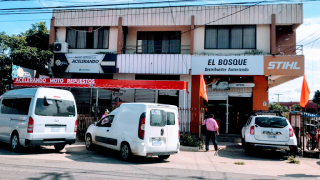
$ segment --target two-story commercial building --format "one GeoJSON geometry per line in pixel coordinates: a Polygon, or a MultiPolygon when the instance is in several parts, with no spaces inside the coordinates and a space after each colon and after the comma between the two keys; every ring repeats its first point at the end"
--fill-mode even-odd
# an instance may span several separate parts
{"type": "MultiPolygon", "coordinates": [[[[303,22],[302,4],[279,4],[277,5],[230,6],[196,6],[118,9],[83,9],[54,11],[50,31],[50,44],[54,44],[54,59],[52,63],[54,76],[60,78],[105,79],[132,80],[171,80],[188,82],[188,94],[175,90],[169,90],[119,89],[118,92],[104,89],[99,90],[99,104],[106,105],[111,105],[116,98],[126,102],[152,102],[176,105],[181,108],[194,109],[205,107],[219,119],[222,131],[230,133],[236,133],[246,117],[253,110],[268,110],[268,89],[301,76],[304,74],[304,59],[301,46],[296,45],[296,30],[303,22]],[[207,85],[207,90],[209,101],[207,105],[199,95],[200,71],[204,74],[207,85]]],[[[96,101],[96,90],[84,89],[72,90],[78,103],[88,104],[96,101]]],[[[188,118],[193,123],[199,123],[199,113],[193,113],[188,118]]]]}

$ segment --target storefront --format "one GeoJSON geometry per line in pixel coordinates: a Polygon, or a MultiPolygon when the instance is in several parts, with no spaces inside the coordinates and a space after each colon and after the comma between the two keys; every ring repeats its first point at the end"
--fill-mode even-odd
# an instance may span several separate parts
{"type": "MultiPolygon", "coordinates": [[[[241,125],[245,123],[248,118],[251,114],[253,110],[268,110],[268,89],[303,75],[304,71],[304,58],[299,56],[291,57],[264,56],[196,56],[192,58],[192,81],[191,108],[207,108],[208,113],[213,113],[216,119],[220,121],[221,129],[221,133],[226,133],[239,134],[241,129],[241,125]],[[203,99],[199,98],[199,89],[196,85],[200,83],[200,74],[202,71],[207,85],[208,103],[204,102],[203,99]]],[[[192,121],[197,121],[197,117],[193,117],[192,121]]]]}

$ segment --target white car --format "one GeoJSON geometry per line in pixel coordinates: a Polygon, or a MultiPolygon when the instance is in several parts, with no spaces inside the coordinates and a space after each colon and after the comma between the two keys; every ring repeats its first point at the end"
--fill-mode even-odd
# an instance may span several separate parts
{"type": "Polygon", "coordinates": [[[176,106],[159,104],[145,103],[125,103],[113,111],[107,116],[96,123],[89,126],[85,137],[87,149],[91,149],[94,145],[102,146],[119,151],[120,150],[121,158],[125,160],[129,159],[131,155],[143,156],[148,157],[157,156],[162,159],[166,159],[170,157],[171,154],[175,154],[179,152],[180,145],[179,141],[180,135],[178,115],[178,110],[176,106]]]}
{"type": "Polygon", "coordinates": [[[250,155],[253,152],[254,148],[266,149],[277,150],[284,150],[293,155],[297,155],[297,139],[294,133],[293,129],[288,120],[284,117],[272,115],[256,115],[254,116],[250,116],[246,124],[242,129],[242,144],[244,147],[246,155],[250,155]]]}

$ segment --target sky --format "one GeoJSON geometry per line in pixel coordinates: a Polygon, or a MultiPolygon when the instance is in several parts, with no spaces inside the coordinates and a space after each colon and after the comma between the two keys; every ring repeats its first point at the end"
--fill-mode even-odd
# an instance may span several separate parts
{"type": "MultiPolygon", "coordinates": [[[[121,3],[151,2],[147,0],[72,0],[45,0],[7,1],[0,0],[0,9],[13,8],[38,7],[49,7],[56,6],[77,5],[104,4],[121,3]]],[[[320,2],[305,2],[303,11],[304,23],[296,30],[297,38],[297,45],[303,45],[319,37],[320,37],[320,2]],[[315,33],[308,38],[306,38],[313,33],[315,33]]],[[[50,26],[50,20],[53,14],[49,13],[44,13],[42,14],[14,15],[0,15],[0,32],[4,31],[5,33],[10,35],[14,34],[18,34],[27,30],[31,27],[31,24],[41,21],[46,21],[48,29],[50,26]]],[[[320,56],[318,55],[320,51],[320,39],[316,42],[303,47],[303,52],[305,56],[305,76],[311,92],[310,98],[311,100],[316,90],[320,90],[320,56]]],[[[280,94],[279,99],[282,102],[294,101],[299,103],[303,77],[301,77],[280,85],[273,88],[269,89],[269,101],[272,102],[278,101],[278,97],[276,94],[280,94]]],[[[208,3],[209,1],[199,0],[189,0],[189,2],[179,3],[170,3],[171,6],[178,5],[195,4],[193,5],[208,3]]],[[[210,1],[212,3],[249,2],[255,0],[230,0],[228,1],[210,1]]],[[[159,5],[169,6],[168,2],[159,5]]],[[[148,5],[153,7],[158,5],[148,5]]],[[[160,0],[151,0],[154,1],[162,1],[160,0]]]]}

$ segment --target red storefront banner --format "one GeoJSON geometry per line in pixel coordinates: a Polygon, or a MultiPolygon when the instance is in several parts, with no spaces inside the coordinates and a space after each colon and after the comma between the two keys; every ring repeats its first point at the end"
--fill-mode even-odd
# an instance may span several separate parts
{"type": "Polygon", "coordinates": [[[52,78],[48,79],[34,78],[14,78],[14,86],[31,87],[60,87],[83,88],[98,88],[121,89],[142,89],[165,90],[186,90],[188,93],[188,86],[187,82],[183,81],[166,81],[144,80],[118,80],[110,79],[112,80],[106,79],[70,79],[52,78]]]}

